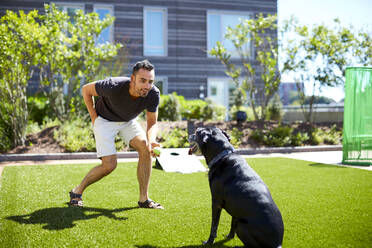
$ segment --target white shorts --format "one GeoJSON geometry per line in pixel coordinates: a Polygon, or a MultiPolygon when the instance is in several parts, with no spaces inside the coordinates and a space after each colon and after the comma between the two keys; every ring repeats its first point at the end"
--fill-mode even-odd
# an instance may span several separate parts
{"type": "Polygon", "coordinates": [[[145,138],[146,135],[143,129],[139,123],[135,119],[128,122],[116,122],[107,120],[99,116],[95,121],[93,128],[96,143],[97,159],[102,157],[111,155],[116,154],[115,138],[119,133],[120,137],[126,142],[127,146],[133,138],[140,135],[144,135],[145,138]]]}

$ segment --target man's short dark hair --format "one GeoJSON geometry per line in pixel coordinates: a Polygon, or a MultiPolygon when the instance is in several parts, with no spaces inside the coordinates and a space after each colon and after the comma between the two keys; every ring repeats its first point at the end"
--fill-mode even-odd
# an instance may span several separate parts
{"type": "Polygon", "coordinates": [[[141,69],[146,69],[144,70],[152,71],[154,69],[154,65],[152,65],[146,58],[145,60],[136,62],[133,68],[133,72],[132,73],[133,75],[137,74],[137,72],[141,69]]]}

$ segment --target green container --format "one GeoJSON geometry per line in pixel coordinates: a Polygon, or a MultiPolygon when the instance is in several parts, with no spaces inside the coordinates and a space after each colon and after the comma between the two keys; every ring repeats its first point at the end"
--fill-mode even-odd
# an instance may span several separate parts
{"type": "Polygon", "coordinates": [[[343,157],[342,164],[361,165],[372,165],[372,67],[351,67],[346,69],[344,112],[343,133],[343,157]]]}

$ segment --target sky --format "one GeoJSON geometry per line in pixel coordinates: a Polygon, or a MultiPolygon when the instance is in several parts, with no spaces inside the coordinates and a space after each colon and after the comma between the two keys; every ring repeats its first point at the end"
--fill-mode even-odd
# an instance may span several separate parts
{"type": "MultiPolygon", "coordinates": [[[[308,25],[321,24],[330,26],[335,18],[339,18],[342,24],[346,26],[350,24],[357,28],[363,27],[367,30],[369,30],[372,36],[372,0],[278,0],[278,12],[279,26],[282,21],[288,19],[293,15],[298,19],[301,24],[308,25]]],[[[344,98],[344,92],[343,88],[330,88],[323,91],[321,95],[332,98],[338,101],[344,98]]],[[[282,82],[293,82],[293,79],[288,75],[283,75],[282,82]]]]}

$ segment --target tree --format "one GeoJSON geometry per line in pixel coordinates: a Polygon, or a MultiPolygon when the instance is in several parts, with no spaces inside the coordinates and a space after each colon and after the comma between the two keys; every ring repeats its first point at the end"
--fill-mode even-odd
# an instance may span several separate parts
{"type": "Polygon", "coordinates": [[[317,92],[321,92],[324,86],[333,87],[344,84],[344,76],[346,67],[355,64],[370,65],[372,60],[371,51],[371,37],[365,32],[360,31],[356,32],[350,26],[349,28],[342,26],[339,20],[335,19],[334,23],[334,27],[327,27],[323,25],[316,25],[311,28],[299,25],[296,20],[293,18],[286,21],[281,34],[289,33],[294,37],[284,39],[281,44],[284,56],[283,62],[283,67],[293,72],[295,82],[297,83],[300,102],[305,118],[308,122],[312,121],[313,108],[316,98],[317,92]],[[299,86],[303,83],[311,86],[313,90],[309,98],[305,95],[304,88],[299,86]]]}
{"type": "Polygon", "coordinates": [[[210,52],[210,54],[217,57],[226,68],[225,74],[232,79],[236,86],[235,99],[235,105],[239,108],[244,103],[248,96],[249,103],[253,111],[255,119],[262,121],[266,119],[267,107],[270,100],[277,91],[280,84],[280,73],[278,73],[278,51],[276,35],[277,26],[276,22],[277,18],[276,15],[270,15],[264,16],[261,14],[254,19],[244,20],[239,24],[234,27],[228,27],[225,38],[232,42],[239,56],[239,63],[234,63],[231,53],[218,41],[216,45],[210,52]],[[255,49],[254,55],[250,48],[252,43],[255,49]],[[260,80],[256,80],[257,74],[260,80]],[[242,77],[242,82],[239,81],[242,77]]]}
{"type": "Polygon", "coordinates": [[[20,10],[18,14],[8,10],[5,15],[0,18],[0,97],[2,102],[0,109],[1,120],[0,121],[0,130],[2,130],[2,139],[0,149],[8,149],[17,145],[22,145],[25,141],[25,130],[28,122],[27,99],[26,92],[27,84],[34,71],[33,66],[38,63],[41,56],[39,47],[42,46],[45,39],[46,33],[41,32],[39,24],[36,19],[38,15],[37,11],[31,11],[27,14],[20,10]]]}
{"type": "Polygon", "coordinates": [[[42,84],[48,86],[44,92],[49,97],[51,105],[58,118],[63,121],[68,118],[70,113],[82,108],[76,105],[82,104],[82,101],[77,101],[76,95],[80,99],[80,91],[81,85],[92,81],[99,66],[102,61],[109,60],[116,56],[118,51],[122,46],[120,43],[114,44],[97,45],[95,40],[104,29],[113,23],[115,17],[109,16],[101,21],[97,13],[92,13],[84,14],[82,10],[78,10],[71,21],[67,13],[60,11],[53,5],[45,5],[45,10],[46,14],[42,18],[43,23],[46,30],[49,34],[49,43],[54,45],[45,48],[46,60],[41,68],[42,84]],[[64,89],[68,91],[64,95],[64,89]]]}
{"type": "Polygon", "coordinates": [[[42,85],[48,86],[45,91],[54,110],[60,120],[66,119],[69,113],[78,108],[76,98],[79,94],[80,85],[92,79],[101,61],[113,58],[122,44],[108,44],[96,46],[95,40],[104,28],[112,24],[114,18],[109,16],[101,21],[96,13],[85,14],[81,11],[76,14],[73,25],[66,13],[59,11],[53,6],[45,5],[45,15],[41,15],[35,10],[25,14],[22,10],[17,13],[8,10],[0,20],[0,95],[2,103],[0,107],[0,133],[3,138],[0,142],[0,150],[5,150],[24,143],[25,139],[25,132],[28,120],[27,97],[26,93],[27,85],[35,69],[40,70],[40,80],[42,85]],[[65,84],[69,93],[64,96],[61,92],[65,84]]]}

